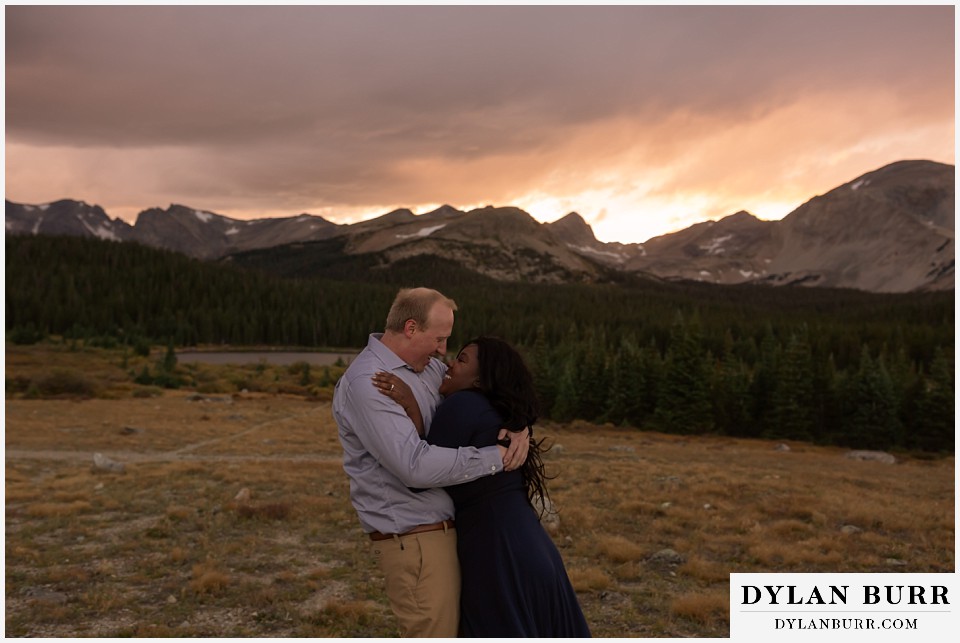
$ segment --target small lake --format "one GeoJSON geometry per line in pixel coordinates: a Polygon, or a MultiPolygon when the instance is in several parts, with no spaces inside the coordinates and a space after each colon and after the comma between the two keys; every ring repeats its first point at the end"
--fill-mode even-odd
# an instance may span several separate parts
{"type": "Polygon", "coordinates": [[[335,353],[321,352],[273,351],[177,351],[176,355],[178,363],[196,363],[220,365],[229,364],[257,364],[262,362],[272,365],[288,365],[300,362],[306,362],[313,366],[334,365],[339,358],[348,365],[360,351],[335,353]]]}

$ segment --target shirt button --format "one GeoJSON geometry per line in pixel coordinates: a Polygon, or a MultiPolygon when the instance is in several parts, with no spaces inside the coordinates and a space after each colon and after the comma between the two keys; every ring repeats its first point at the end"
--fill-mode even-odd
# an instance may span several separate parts
{"type": "Polygon", "coordinates": [[[491,471],[494,472],[498,471],[497,470],[497,467],[494,465],[491,466],[491,471]]]}

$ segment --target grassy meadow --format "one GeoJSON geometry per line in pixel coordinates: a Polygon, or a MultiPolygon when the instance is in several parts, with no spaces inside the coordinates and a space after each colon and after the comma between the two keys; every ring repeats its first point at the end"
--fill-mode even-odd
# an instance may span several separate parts
{"type": "MultiPolygon", "coordinates": [[[[398,633],[379,576],[351,506],[329,401],[338,369],[304,371],[303,366],[175,366],[184,386],[174,390],[136,383],[134,376],[162,359],[162,352],[145,358],[120,351],[51,344],[7,346],[5,419],[6,635],[18,637],[134,636],[141,637],[394,637],[398,633]],[[122,472],[94,467],[95,452],[125,465],[122,472]]],[[[898,453],[896,465],[848,459],[844,449],[716,436],[683,437],[579,422],[537,428],[553,447],[545,457],[560,525],[552,532],[595,637],[728,637],[728,574],[732,572],[942,572],[954,571],[954,459],[898,453]]]]}

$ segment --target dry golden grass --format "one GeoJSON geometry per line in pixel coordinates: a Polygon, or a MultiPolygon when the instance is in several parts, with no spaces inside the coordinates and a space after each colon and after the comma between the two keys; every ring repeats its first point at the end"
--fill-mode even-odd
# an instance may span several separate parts
{"type": "MultiPolygon", "coordinates": [[[[375,565],[352,508],[327,395],[235,390],[196,397],[196,390],[158,391],[139,397],[116,352],[8,347],[7,376],[39,377],[44,367],[73,368],[96,381],[101,397],[89,399],[28,399],[9,393],[6,402],[6,633],[11,636],[286,637],[393,637],[398,633],[375,565]],[[94,469],[92,454],[100,452],[127,465],[123,474],[94,469]]],[[[565,426],[546,424],[537,431],[563,447],[545,455],[548,471],[558,476],[549,486],[561,520],[554,537],[595,636],[727,637],[728,575],[732,572],[941,572],[954,570],[954,459],[914,459],[903,453],[895,466],[847,460],[842,449],[795,444],[790,452],[776,451],[771,441],[679,437],[579,422],[565,426]],[[663,563],[653,556],[667,548],[683,560],[663,563]]],[[[191,375],[209,387],[240,379],[291,382],[295,376],[266,369],[211,373],[199,368],[191,375]]]]}
{"type": "Polygon", "coordinates": [[[598,540],[598,547],[601,554],[610,561],[623,563],[639,561],[644,558],[649,554],[645,548],[622,536],[618,535],[603,535],[598,540]]]}
{"type": "Polygon", "coordinates": [[[610,577],[601,569],[594,567],[585,568],[571,567],[567,571],[571,583],[576,591],[590,591],[607,589],[611,585],[612,581],[610,577]]]}
{"type": "Polygon", "coordinates": [[[696,555],[694,555],[677,567],[677,573],[708,583],[728,582],[731,571],[729,566],[712,561],[704,559],[696,555]]]}
{"type": "Polygon", "coordinates": [[[35,518],[62,517],[68,516],[82,512],[92,510],[92,505],[88,502],[76,501],[74,502],[46,502],[30,504],[25,507],[24,512],[27,516],[35,518]]]}
{"type": "Polygon", "coordinates": [[[700,592],[682,595],[671,601],[670,606],[670,611],[672,615],[695,619],[705,624],[724,618],[728,612],[729,606],[729,594],[718,590],[710,592],[700,592]]]}
{"type": "Polygon", "coordinates": [[[192,579],[189,584],[189,589],[198,594],[215,593],[225,588],[230,583],[230,576],[219,569],[216,564],[210,561],[205,562],[194,565],[192,569],[192,579]]]}

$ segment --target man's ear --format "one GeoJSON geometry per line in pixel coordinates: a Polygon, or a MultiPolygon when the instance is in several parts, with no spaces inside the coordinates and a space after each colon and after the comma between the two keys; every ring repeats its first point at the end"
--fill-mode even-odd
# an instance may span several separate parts
{"type": "Polygon", "coordinates": [[[417,323],[414,319],[407,319],[404,325],[404,333],[407,338],[412,338],[418,328],[417,323]]]}

